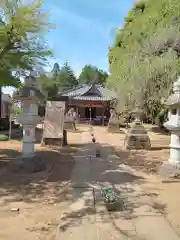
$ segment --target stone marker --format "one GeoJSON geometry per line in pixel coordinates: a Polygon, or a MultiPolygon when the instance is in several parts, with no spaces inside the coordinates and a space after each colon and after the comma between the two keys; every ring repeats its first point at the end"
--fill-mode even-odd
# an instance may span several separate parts
{"type": "Polygon", "coordinates": [[[147,133],[147,132],[144,127],[141,123],[140,119],[140,115],[142,111],[137,108],[133,111],[133,112],[135,116],[136,117],[134,122],[132,126],[128,130],[124,140],[125,148],[128,149],[132,150],[135,149],[149,149],[151,146],[150,139],[147,133]]]}
{"type": "Polygon", "coordinates": [[[110,111],[110,115],[111,115],[109,119],[108,126],[108,132],[114,133],[118,133],[120,132],[119,123],[120,125],[119,119],[114,109],[111,109],[110,111]]]}
{"type": "Polygon", "coordinates": [[[74,114],[75,116],[75,112],[74,108],[70,108],[68,112],[66,113],[64,121],[64,129],[68,131],[69,130],[76,130],[75,119],[76,121],[74,114]]]}
{"type": "Polygon", "coordinates": [[[65,102],[57,101],[48,101],[46,105],[46,111],[44,123],[43,137],[42,142],[43,143],[46,145],[58,145],[58,146],[62,145],[63,135],[64,120],[65,102]]]}
{"type": "Polygon", "coordinates": [[[160,174],[167,177],[180,177],[180,76],[179,79],[174,83],[173,88],[173,94],[171,94],[165,103],[169,107],[169,111],[168,116],[169,120],[165,123],[164,124],[165,128],[166,128],[170,131],[171,131],[170,154],[168,161],[161,166],[159,170],[160,174]]]}

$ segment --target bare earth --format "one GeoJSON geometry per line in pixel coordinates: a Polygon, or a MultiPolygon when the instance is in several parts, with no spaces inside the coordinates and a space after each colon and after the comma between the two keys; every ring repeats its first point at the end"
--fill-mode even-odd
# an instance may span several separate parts
{"type": "Polygon", "coordinates": [[[48,148],[41,148],[38,140],[36,147],[38,152],[37,156],[45,159],[47,167],[46,171],[32,174],[25,174],[22,172],[13,172],[8,167],[15,158],[18,157],[21,149],[21,143],[15,140],[7,142],[0,142],[0,239],[8,240],[17,239],[28,240],[33,239],[44,240],[49,239],[56,240],[74,238],[79,240],[88,238],[86,232],[89,228],[89,239],[97,239],[98,234],[102,237],[98,239],[110,239],[157,240],[161,239],[160,233],[164,233],[163,240],[169,239],[173,240],[180,239],[180,217],[179,213],[180,207],[180,198],[179,194],[180,190],[180,185],[178,182],[172,183],[162,183],[161,179],[156,175],[155,170],[157,166],[168,159],[169,153],[168,144],[171,137],[150,131],[148,132],[151,139],[152,147],[151,151],[127,151],[123,149],[124,133],[114,134],[107,133],[106,128],[98,127],[93,127],[93,131],[97,140],[95,144],[90,143],[91,139],[90,130],[88,126],[78,126],[79,131],[75,133],[69,133],[68,136],[69,147],[59,150],[48,148]],[[111,186],[112,184],[124,198],[125,206],[121,213],[107,214],[103,207],[99,194],[99,188],[105,186],[111,186]],[[97,204],[96,208],[97,214],[91,213],[93,204],[91,187],[94,187],[97,204]],[[96,149],[100,149],[102,157],[98,159],[94,157],[96,149]],[[159,228],[159,235],[145,236],[153,232],[157,232],[159,228]],[[19,212],[11,212],[11,208],[19,208],[19,212]],[[105,236],[105,229],[112,234],[105,236]],[[149,219],[146,215],[153,215],[154,218],[149,219]],[[57,227],[60,223],[61,227],[59,232],[57,227]],[[92,161],[86,161],[86,157],[92,161]],[[93,222],[97,223],[95,228],[93,222]],[[90,208],[90,212],[86,211],[90,208]],[[146,224],[147,228],[142,224],[146,224]],[[148,227],[152,225],[151,229],[148,227]]]}

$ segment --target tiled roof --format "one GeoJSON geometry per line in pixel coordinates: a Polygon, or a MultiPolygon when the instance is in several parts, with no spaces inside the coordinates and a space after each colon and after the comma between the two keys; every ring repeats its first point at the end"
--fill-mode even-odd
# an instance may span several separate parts
{"type": "Polygon", "coordinates": [[[78,100],[84,100],[99,101],[108,101],[112,99],[108,97],[104,97],[92,96],[76,96],[78,97],[74,97],[73,99],[78,100]]]}
{"type": "Polygon", "coordinates": [[[78,100],[93,100],[108,101],[112,99],[116,98],[116,97],[115,93],[106,88],[101,85],[94,85],[85,84],[81,85],[78,85],[76,88],[66,91],[59,95],[63,96],[67,96],[73,99],[78,100]],[[91,91],[92,90],[94,94],[91,95],[91,94],[86,95],[87,93],[91,91]]]}

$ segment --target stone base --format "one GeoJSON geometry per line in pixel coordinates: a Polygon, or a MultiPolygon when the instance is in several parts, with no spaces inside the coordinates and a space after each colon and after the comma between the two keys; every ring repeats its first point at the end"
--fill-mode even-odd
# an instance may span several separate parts
{"type": "Polygon", "coordinates": [[[43,141],[42,145],[49,145],[58,146],[62,146],[62,138],[44,138],[43,141]]]}
{"type": "Polygon", "coordinates": [[[142,149],[147,149],[147,150],[151,147],[150,140],[149,136],[148,135],[128,134],[127,134],[125,138],[124,145],[125,143],[125,148],[130,150],[137,149],[135,150],[142,149]]]}
{"type": "Polygon", "coordinates": [[[68,131],[70,131],[68,130],[72,131],[76,130],[75,122],[64,122],[64,129],[68,131]]]}
{"type": "Polygon", "coordinates": [[[177,178],[175,179],[179,178],[180,180],[180,164],[176,165],[178,164],[174,164],[174,165],[167,162],[165,163],[163,163],[159,168],[158,170],[157,168],[158,173],[163,177],[168,178],[177,178]]]}
{"type": "Polygon", "coordinates": [[[131,128],[130,129],[129,128],[124,141],[125,147],[127,149],[133,150],[134,149],[138,150],[139,149],[149,149],[151,146],[150,139],[143,125],[134,123],[131,128]]]}
{"type": "Polygon", "coordinates": [[[120,131],[119,124],[113,124],[109,123],[108,126],[108,132],[115,133],[120,133],[120,131]]]}

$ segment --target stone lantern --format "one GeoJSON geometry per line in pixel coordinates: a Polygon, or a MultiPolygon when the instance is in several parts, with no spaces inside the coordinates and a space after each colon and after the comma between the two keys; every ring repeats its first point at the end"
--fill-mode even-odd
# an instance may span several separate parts
{"type": "Polygon", "coordinates": [[[174,83],[173,88],[173,94],[170,95],[165,103],[169,108],[168,117],[168,121],[164,123],[164,127],[170,131],[171,132],[170,149],[170,156],[168,162],[168,164],[172,166],[173,167],[180,169],[180,76],[179,79],[174,83]]]}
{"type": "Polygon", "coordinates": [[[22,114],[19,116],[17,116],[17,120],[21,125],[22,123],[23,133],[22,158],[30,158],[34,156],[35,152],[34,146],[36,141],[35,135],[35,131],[36,125],[40,123],[41,122],[41,118],[38,114],[38,107],[39,103],[44,101],[44,97],[42,93],[37,89],[37,83],[36,79],[32,76],[31,75],[25,78],[25,84],[23,88],[14,96],[14,100],[19,101],[21,102],[22,110],[22,114]]]}
{"type": "Polygon", "coordinates": [[[149,149],[151,146],[150,139],[147,133],[147,132],[141,122],[141,116],[143,112],[138,106],[131,112],[135,119],[135,120],[131,127],[132,128],[129,128],[126,134],[124,144],[125,144],[125,148],[130,149],[149,149]]]}

